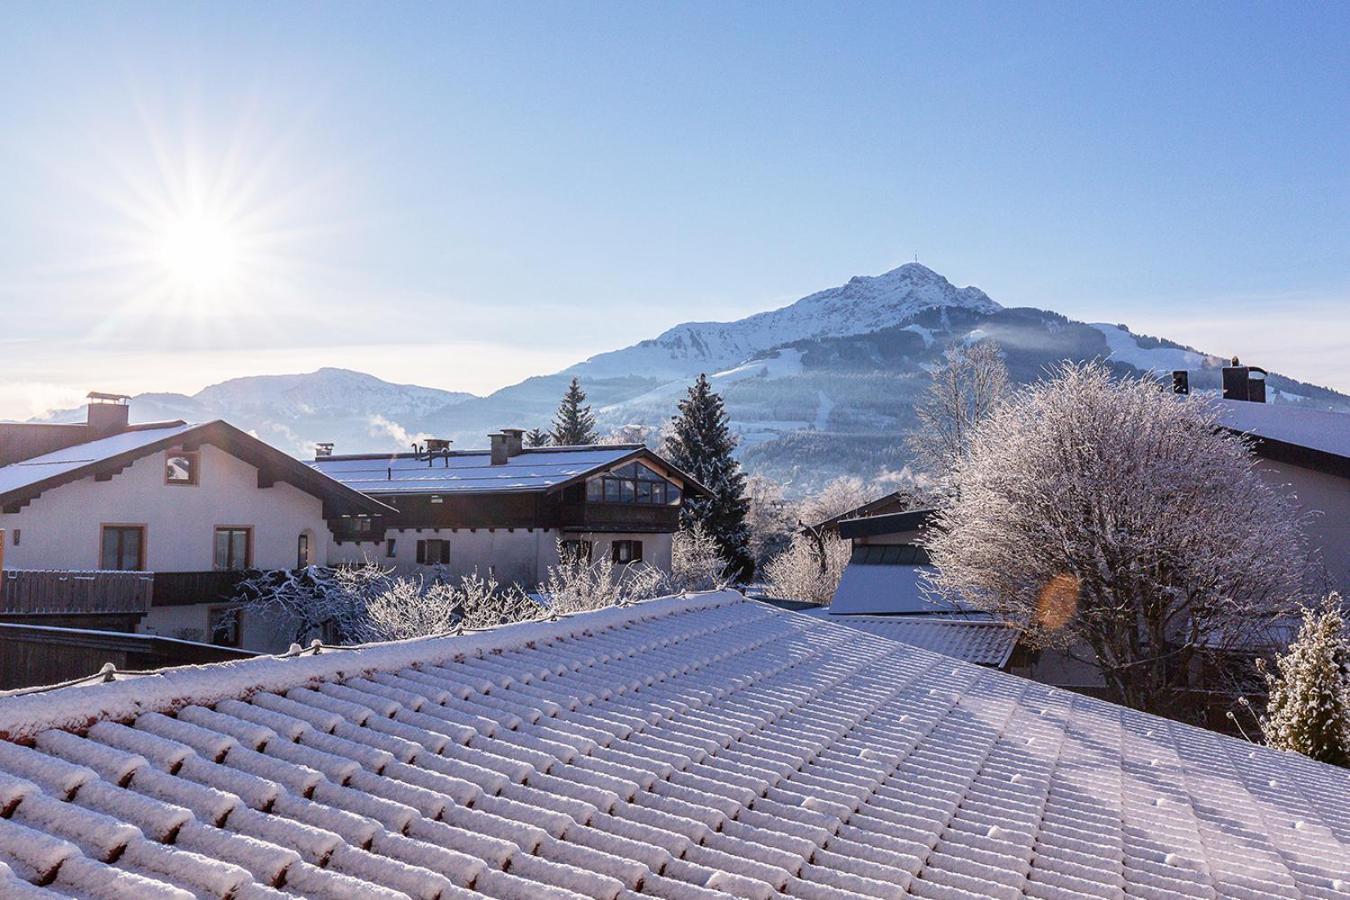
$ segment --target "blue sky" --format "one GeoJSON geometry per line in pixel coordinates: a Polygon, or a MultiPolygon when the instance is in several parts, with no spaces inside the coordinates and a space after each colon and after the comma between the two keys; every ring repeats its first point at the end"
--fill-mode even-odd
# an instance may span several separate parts
{"type": "Polygon", "coordinates": [[[484,391],[650,336],[682,320],[737,318],[914,258],[1009,305],[1037,305],[1091,321],[1111,320],[1350,391],[1350,76],[1350,6],[1343,4],[365,4],[60,4],[9,8],[0,38],[0,417],[26,415],[93,389],[192,391],[224,377],[339,365],[444,388],[484,391]],[[229,276],[204,284],[164,244],[189,219],[230,246],[222,264],[209,245],[188,260],[229,276]]]}

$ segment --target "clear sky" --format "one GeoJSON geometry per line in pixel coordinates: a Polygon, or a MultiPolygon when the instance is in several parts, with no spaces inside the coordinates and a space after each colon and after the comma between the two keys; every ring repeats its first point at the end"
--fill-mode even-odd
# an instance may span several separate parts
{"type": "Polygon", "coordinates": [[[653,335],[682,320],[737,318],[914,258],[1009,305],[1038,305],[1091,321],[1114,321],[1350,391],[1350,4],[861,3],[11,4],[0,23],[0,416],[24,416],[95,389],[191,391],[230,376],[346,366],[394,380],[482,392],[653,335]]]}

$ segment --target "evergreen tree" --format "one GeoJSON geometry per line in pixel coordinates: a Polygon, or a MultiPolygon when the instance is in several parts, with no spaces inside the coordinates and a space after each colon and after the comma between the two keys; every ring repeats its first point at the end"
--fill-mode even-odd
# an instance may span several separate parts
{"type": "Polygon", "coordinates": [[[672,428],[665,445],[665,452],[671,462],[695,478],[710,490],[710,496],[686,496],[682,511],[682,527],[691,528],[698,525],[715,540],[734,577],[749,577],[754,568],[749,549],[750,532],[745,520],[749,505],[745,494],[746,479],[732,453],[737,442],[728,427],[728,417],[721,397],[712,391],[706,376],[701,375],[679,404],[679,415],[672,418],[672,428]]]}
{"type": "Polygon", "coordinates": [[[551,440],[551,435],[547,432],[538,428],[533,428],[524,435],[524,442],[526,447],[533,448],[539,448],[548,446],[551,440]]]}
{"type": "Polygon", "coordinates": [[[559,446],[594,444],[598,442],[598,435],[595,429],[595,417],[589,405],[585,404],[586,396],[577,378],[573,377],[555,416],[551,442],[559,446]]]}
{"type": "Polygon", "coordinates": [[[1322,762],[1350,768],[1350,638],[1346,632],[1338,595],[1333,593],[1325,600],[1322,610],[1305,610],[1301,629],[1297,638],[1276,662],[1278,674],[1266,672],[1269,691],[1267,710],[1262,726],[1267,743],[1272,747],[1301,753],[1322,762]]]}

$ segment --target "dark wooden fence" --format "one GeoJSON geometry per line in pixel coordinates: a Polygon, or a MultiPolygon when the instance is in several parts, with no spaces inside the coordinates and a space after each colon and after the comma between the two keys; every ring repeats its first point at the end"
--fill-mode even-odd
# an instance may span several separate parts
{"type": "Polygon", "coordinates": [[[107,662],[122,670],[148,670],[166,666],[191,665],[246,658],[256,655],[247,651],[150,635],[33,625],[0,623],[0,691],[57,683],[96,674],[107,662]]]}
{"type": "Polygon", "coordinates": [[[224,602],[232,599],[240,582],[246,575],[242,571],[199,571],[195,572],[156,572],[153,576],[153,605],[157,607],[205,603],[224,602]]]}
{"type": "Polygon", "coordinates": [[[6,569],[0,572],[0,616],[26,616],[86,614],[145,614],[150,608],[153,586],[153,575],[143,572],[100,571],[26,570],[6,569]]]}

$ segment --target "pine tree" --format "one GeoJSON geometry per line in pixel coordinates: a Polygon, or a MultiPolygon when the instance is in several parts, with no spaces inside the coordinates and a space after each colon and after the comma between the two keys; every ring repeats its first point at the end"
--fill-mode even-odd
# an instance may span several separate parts
{"type": "Polygon", "coordinates": [[[585,404],[586,396],[577,378],[573,377],[555,416],[551,442],[559,446],[595,444],[598,440],[598,435],[595,429],[595,417],[589,405],[585,404]]]}
{"type": "Polygon", "coordinates": [[[1321,762],[1350,767],[1350,641],[1341,612],[1339,595],[1332,593],[1324,602],[1322,610],[1305,610],[1299,635],[1285,654],[1275,661],[1278,674],[1266,672],[1269,691],[1267,710],[1262,726],[1267,743],[1274,748],[1299,752],[1321,762]]]}
{"type": "Polygon", "coordinates": [[[547,432],[538,428],[534,428],[527,432],[524,437],[525,446],[531,448],[539,448],[548,446],[551,440],[551,435],[547,432]]]}
{"type": "Polygon", "coordinates": [[[710,490],[710,496],[686,496],[682,511],[682,527],[690,528],[698,524],[715,540],[734,577],[749,577],[754,565],[749,550],[749,529],[746,523],[748,501],[745,495],[746,479],[732,453],[736,442],[728,427],[728,417],[721,397],[712,391],[706,376],[701,375],[679,404],[679,414],[672,419],[672,428],[665,445],[665,453],[672,463],[695,478],[710,490]]]}

